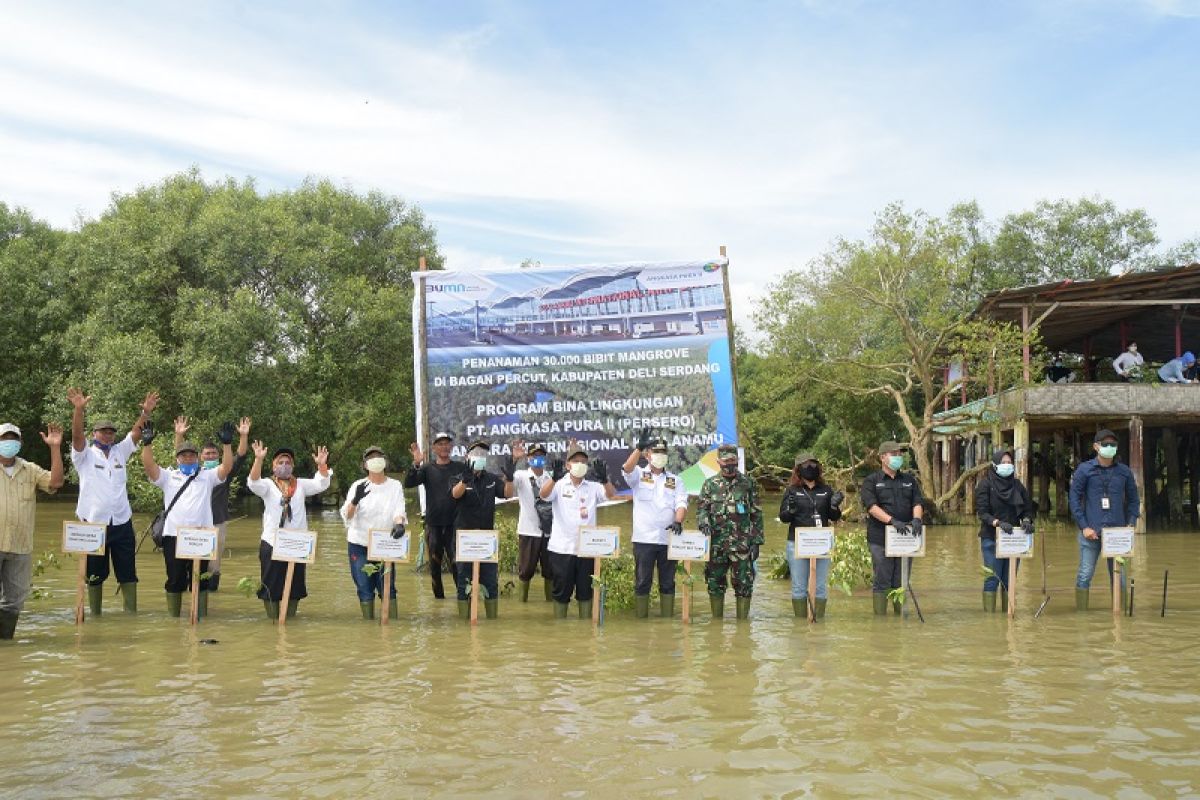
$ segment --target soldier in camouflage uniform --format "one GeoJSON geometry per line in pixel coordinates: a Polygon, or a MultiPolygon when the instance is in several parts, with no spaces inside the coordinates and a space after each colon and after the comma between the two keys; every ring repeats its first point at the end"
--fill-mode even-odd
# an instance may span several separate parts
{"type": "Polygon", "coordinates": [[[718,462],[721,472],[704,483],[699,496],[698,521],[701,530],[711,537],[711,556],[705,571],[713,618],[723,617],[726,577],[729,573],[737,604],[737,619],[748,619],[755,576],[754,562],[764,538],[763,518],[756,483],[749,477],[739,473],[737,447],[723,444],[718,450],[718,462]]]}

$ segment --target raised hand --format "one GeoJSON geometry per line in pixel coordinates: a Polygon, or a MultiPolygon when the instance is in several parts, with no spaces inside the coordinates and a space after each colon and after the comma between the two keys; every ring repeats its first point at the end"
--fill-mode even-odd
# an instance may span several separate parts
{"type": "Polygon", "coordinates": [[[225,421],[219,430],[217,436],[222,445],[230,445],[232,442],[234,434],[234,424],[230,421],[225,421]]]}
{"type": "Polygon", "coordinates": [[[358,506],[361,502],[370,492],[368,481],[364,480],[357,485],[354,493],[350,501],[352,506],[358,506]]]}
{"type": "Polygon", "coordinates": [[[141,407],[143,411],[147,416],[153,412],[159,401],[160,397],[158,391],[152,391],[146,395],[141,407]]]}
{"type": "Polygon", "coordinates": [[[141,433],[141,444],[143,447],[147,447],[151,445],[156,435],[152,423],[148,420],[143,427],[141,433]]]}
{"type": "Polygon", "coordinates": [[[268,452],[268,449],[261,440],[255,440],[252,444],[252,449],[256,459],[261,459],[265,458],[268,452]]]}
{"type": "Polygon", "coordinates": [[[251,417],[242,417],[237,426],[238,435],[243,437],[248,436],[251,429],[251,417]]]}
{"type": "Polygon", "coordinates": [[[518,439],[511,444],[511,452],[513,460],[515,461],[526,457],[527,453],[525,444],[523,440],[518,439]]]}
{"type": "Polygon", "coordinates": [[[67,389],[67,397],[72,406],[78,409],[85,408],[91,400],[90,396],[84,395],[80,389],[72,387],[67,389]]]}
{"type": "Polygon", "coordinates": [[[639,452],[644,451],[650,447],[652,435],[652,429],[649,427],[644,427],[640,433],[636,448],[639,452]]]}
{"type": "Polygon", "coordinates": [[[190,427],[188,419],[186,416],[177,416],[174,422],[174,433],[181,436],[186,434],[190,427]]]}
{"type": "Polygon", "coordinates": [[[51,448],[60,448],[63,438],[63,430],[60,426],[50,423],[47,427],[47,431],[41,434],[41,437],[47,446],[51,448]]]}
{"type": "Polygon", "coordinates": [[[315,453],[313,455],[314,460],[318,468],[323,467],[327,465],[329,452],[327,447],[323,446],[318,446],[315,453]]]}
{"type": "Polygon", "coordinates": [[[414,464],[417,465],[423,463],[424,458],[420,446],[415,442],[410,443],[410,452],[412,456],[414,464]]]}

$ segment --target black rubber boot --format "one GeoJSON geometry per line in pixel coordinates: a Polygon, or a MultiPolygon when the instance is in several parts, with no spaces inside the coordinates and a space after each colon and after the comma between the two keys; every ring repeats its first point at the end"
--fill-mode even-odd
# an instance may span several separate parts
{"type": "Polygon", "coordinates": [[[815,601],[815,618],[819,621],[824,619],[827,605],[827,598],[817,598],[815,601]]]}
{"type": "Polygon", "coordinates": [[[374,601],[373,599],[369,601],[360,601],[360,610],[363,620],[371,620],[375,618],[374,609],[374,601]]]}
{"type": "Polygon", "coordinates": [[[747,620],[749,617],[751,598],[747,597],[736,597],[736,618],[739,620],[747,620]]]}
{"type": "Polygon", "coordinates": [[[887,612],[887,597],[885,593],[881,592],[874,592],[872,596],[873,600],[873,611],[874,615],[881,615],[886,616],[887,612]]]}
{"type": "Polygon", "coordinates": [[[982,600],[983,610],[990,613],[995,612],[996,608],[997,594],[995,591],[982,591],[982,600]]]}
{"type": "Polygon", "coordinates": [[[635,595],[635,614],[636,618],[647,618],[649,613],[649,595],[635,595]]]}
{"type": "Polygon", "coordinates": [[[263,602],[265,611],[267,618],[274,621],[279,619],[279,604],[280,603],[264,599],[263,602]]]}
{"type": "Polygon", "coordinates": [[[0,611],[0,640],[13,640],[19,616],[19,612],[0,611]]]}
{"type": "Polygon", "coordinates": [[[709,594],[712,618],[717,619],[723,619],[724,599],[725,599],[723,595],[717,595],[709,594]]]}
{"type": "Polygon", "coordinates": [[[528,601],[530,586],[530,581],[523,581],[518,582],[520,583],[519,594],[519,600],[524,603],[528,601]]]}
{"type": "Polygon", "coordinates": [[[209,586],[208,591],[213,592],[218,592],[221,573],[219,571],[211,574],[208,582],[209,586]]]}
{"type": "Polygon", "coordinates": [[[208,604],[209,590],[200,590],[198,593],[198,620],[208,616],[208,604]]]}
{"type": "Polygon", "coordinates": [[[287,602],[286,618],[293,618],[297,615],[299,599],[292,599],[287,602]]]}
{"type": "Polygon", "coordinates": [[[120,594],[121,592],[125,613],[137,614],[137,582],[130,582],[128,583],[119,584],[120,594]]]}
{"type": "Polygon", "coordinates": [[[498,599],[492,598],[484,601],[485,617],[488,619],[496,619],[498,616],[498,599]]]}
{"type": "Polygon", "coordinates": [[[670,594],[668,595],[660,595],[660,616],[664,618],[673,618],[674,614],[675,595],[670,594]]]}
{"type": "Polygon", "coordinates": [[[103,592],[103,585],[89,585],[87,589],[89,609],[92,616],[100,616],[102,612],[103,592]]]}
{"type": "Polygon", "coordinates": [[[569,605],[568,603],[564,603],[554,602],[554,617],[557,619],[564,619],[568,616],[569,605]]]}

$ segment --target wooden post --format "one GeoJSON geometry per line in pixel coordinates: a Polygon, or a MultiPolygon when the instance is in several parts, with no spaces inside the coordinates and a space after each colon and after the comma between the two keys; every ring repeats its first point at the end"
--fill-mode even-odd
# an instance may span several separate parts
{"type": "Polygon", "coordinates": [[[1171,427],[1162,428],[1162,453],[1165,464],[1166,490],[1168,504],[1167,519],[1170,524],[1175,525],[1182,521],[1181,515],[1183,510],[1181,458],[1178,446],[1178,435],[1171,427]]]}
{"type": "Polygon", "coordinates": [[[603,596],[599,588],[604,558],[594,558],[593,583],[593,597],[592,620],[595,625],[599,625],[600,617],[601,605],[603,601],[603,596]]]}
{"type": "Polygon", "coordinates": [[[192,558],[192,574],[190,600],[190,624],[194,626],[199,623],[199,589],[201,566],[201,560],[198,558],[192,558]]]}
{"type": "Polygon", "coordinates": [[[390,597],[392,585],[391,574],[391,568],[394,562],[385,561],[381,562],[384,573],[383,590],[381,604],[381,625],[386,626],[389,621],[389,611],[390,597]]]}
{"type": "Polygon", "coordinates": [[[1014,451],[1016,467],[1016,475],[1023,485],[1029,487],[1029,467],[1030,457],[1029,446],[1030,442],[1029,435],[1029,424],[1023,417],[1014,423],[1014,451]]]}
{"type": "Polygon", "coordinates": [[[79,562],[78,573],[77,599],[75,613],[75,621],[77,625],[83,625],[85,617],[85,609],[86,587],[87,577],[86,554],[82,553],[75,553],[79,562]]]}
{"type": "Polygon", "coordinates": [[[1037,441],[1041,467],[1039,471],[1039,512],[1046,515],[1050,507],[1050,483],[1051,477],[1050,462],[1050,439],[1042,438],[1037,441]]]}
{"type": "Polygon", "coordinates": [[[1188,447],[1188,476],[1189,494],[1191,506],[1188,516],[1193,525],[1200,525],[1200,432],[1193,432],[1187,435],[1188,447]]]}
{"type": "Polygon", "coordinates": [[[1068,498],[1068,455],[1066,449],[1066,440],[1065,431],[1058,429],[1054,433],[1054,449],[1055,515],[1061,518],[1066,518],[1070,516],[1068,498]]]}
{"type": "Polygon", "coordinates": [[[293,581],[295,566],[295,562],[288,561],[287,565],[284,585],[281,597],[278,620],[278,624],[282,626],[286,625],[286,618],[293,581]]]}
{"type": "Polygon", "coordinates": [[[1114,558],[1112,578],[1112,594],[1113,611],[1114,615],[1119,617],[1122,613],[1121,602],[1121,593],[1120,589],[1121,585],[1122,565],[1114,558]]]}
{"type": "Polygon", "coordinates": [[[478,613],[480,586],[480,562],[476,561],[472,563],[472,590],[470,600],[470,625],[477,625],[478,621],[478,613]]]}
{"type": "Polygon", "coordinates": [[[682,620],[684,624],[690,624],[691,588],[691,561],[685,560],[683,566],[686,578],[683,584],[682,620]]]}
{"type": "Polygon", "coordinates": [[[1023,347],[1022,355],[1023,359],[1023,377],[1024,383],[1028,385],[1031,381],[1031,353],[1029,340],[1030,314],[1029,305],[1024,305],[1021,310],[1021,316],[1023,347]]]}
{"type": "Polygon", "coordinates": [[[808,621],[812,623],[816,622],[815,611],[815,607],[816,599],[815,594],[817,585],[816,574],[818,559],[814,558],[809,558],[809,568],[807,592],[807,611],[808,621]]]}
{"type": "Polygon", "coordinates": [[[1008,559],[1009,564],[1008,573],[1007,589],[1008,597],[1008,616],[1010,619],[1015,618],[1016,590],[1016,585],[1017,569],[1020,559],[1013,557],[1008,559]]]}
{"type": "Polygon", "coordinates": [[[1135,482],[1139,493],[1140,511],[1136,526],[1136,533],[1144,533],[1146,529],[1145,511],[1147,507],[1145,481],[1143,421],[1140,416],[1134,416],[1129,419],[1129,449],[1128,464],[1135,477],[1135,482]]]}

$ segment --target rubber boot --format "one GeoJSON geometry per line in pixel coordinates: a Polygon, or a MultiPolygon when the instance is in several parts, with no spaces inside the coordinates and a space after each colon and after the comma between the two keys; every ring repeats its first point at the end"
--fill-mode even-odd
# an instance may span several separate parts
{"type": "Polygon", "coordinates": [[[995,612],[996,608],[997,594],[995,591],[982,591],[982,598],[983,610],[986,612],[995,612]]]}
{"type": "Polygon", "coordinates": [[[170,617],[181,617],[182,594],[177,592],[167,592],[166,596],[167,612],[170,617]]]}
{"type": "Polygon", "coordinates": [[[874,592],[872,596],[873,600],[873,609],[874,615],[882,615],[886,616],[887,612],[887,597],[885,593],[879,592],[874,592]]]}
{"type": "Polygon", "coordinates": [[[297,615],[299,599],[291,599],[287,601],[286,618],[290,619],[295,617],[297,615]]]}
{"type": "Polygon", "coordinates": [[[589,619],[592,617],[593,603],[592,599],[587,601],[580,601],[577,603],[578,607],[578,615],[579,619],[589,619]]]}
{"type": "Polygon", "coordinates": [[[0,611],[0,640],[10,640],[14,638],[16,628],[19,616],[19,612],[0,611]]]}
{"type": "Polygon", "coordinates": [[[521,580],[520,585],[519,598],[522,603],[528,602],[530,587],[530,581],[521,580]]]}
{"type": "Polygon", "coordinates": [[[553,600],[553,584],[551,579],[547,578],[543,579],[544,587],[545,602],[549,602],[553,600]]]}
{"type": "Polygon", "coordinates": [[[736,597],[736,618],[739,620],[744,620],[749,618],[751,598],[747,597],[736,597]]]}
{"type": "Polygon", "coordinates": [[[564,603],[554,602],[554,617],[557,619],[566,619],[569,608],[569,603],[564,603]]]}
{"type": "Polygon", "coordinates": [[[102,612],[103,590],[103,585],[89,585],[87,589],[89,609],[92,616],[100,616],[102,612]]]}
{"type": "Polygon", "coordinates": [[[363,620],[369,620],[374,619],[374,601],[373,599],[369,601],[360,601],[360,609],[363,620]]]}
{"type": "Polygon", "coordinates": [[[218,592],[221,573],[219,572],[214,572],[210,577],[208,582],[209,586],[208,591],[213,592],[218,592]]]}
{"type": "Polygon", "coordinates": [[[1000,592],[1000,604],[1002,612],[1007,613],[1008,609],[1008,596],[1007,592],[1000,592]]]}
{"type": "Polygon", "coordinates": [[[674,614],[675,597],[674,593],[669,595],[660,595],[660,616],[664,618],[673,618],[674,614]]]}
{"type": "Polygon", "coordinates": [[[458,615],[460,619],[469,620],[470,616],[470,600],[458,600],[458,615]]]}
{"type": "Polygon", "coordinates": [[[647,618],[649,613],[649,595],[635,595],[635,616],[638,618],[647,618]]]}
{"type": "Polygon", "coordinates": [[[818,621],[824,620],[827,602],[827,598],[817,598],[815,601],[815,616],[818,621]]]}
{"type": "Polygon", "coordinates": [[[724,599],[724,595],[717,595],[709,594],[710,602],[711,612],[713,619],[723,619],[724,599]]]}
{"type": "Polygon", "coordinates": [[[389,599],[388,604],[388,611],[389,619],[394,619],[398,617],[398,609],[397,598],[394,597],[389,599]]]}
{"type": "Polygon", "coordinates": [[[902,603],[898,601],[893,601],[892,604],[893,614],[899,617],[902,613],[902,603]]]}
{"type": "Polygon", "coordinates": [[[212,590],[202,590],[198,592],[198,619],[203,618],[208,616],[208,604],[209,592],[212,590]]]}
{"type": "Polygon", "coordinates": [[[807,599],[797,599],[793,598],[791,602],[792,603],[793,613],[796,618],[805,618],[807,615],[807,599]]]}
{"type": "Polygon", "coordinates": [[[498,615],[498,599],[495,598],[484,600],[485,618],[488,619],[497,619],[498,615]]]}
{"type": "Polygon", "coordinates": [[[137,582],[124,583],[119,585],[123,601],[125,613],[137,614],[137,582]]]}
{"type": "Polygon", "coordinates": [[[1075,603],[1077,611],[1088,611],[1089,589],[1082,589],[1076,588],[1075,593],[1075,603]]]}
{"type": "Polygon", "coordinates": [[[265,599],[263,600],[265,612],[268,619],[273,620],[277,620],[279,616],[279,603],[265,599]]]}
{"type": "Polygon", "coordinates": [[[1128,602],[1128,592],[1127,587],[1123,585],[1120,591],[1120,598],[1122,614],[1128,614],[1129,607],[1128,602]]]}

